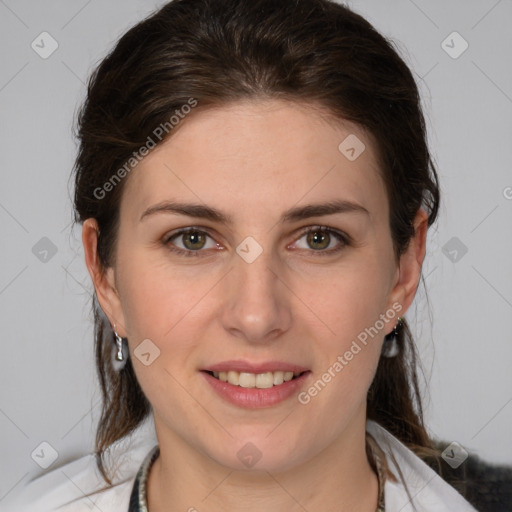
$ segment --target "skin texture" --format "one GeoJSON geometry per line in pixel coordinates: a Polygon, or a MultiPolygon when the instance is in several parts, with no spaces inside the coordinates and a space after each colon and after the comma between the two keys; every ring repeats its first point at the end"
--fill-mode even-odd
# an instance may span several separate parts
{"type": "Polygon", "coordinates": [[[198,370],[232,358],[258,362],[277,360],[299,364],[311,370],[305,390],[348,350],[355,339],[396,303],[402,308],[396,316],[405,314],[415,296],[425,252],[427,214],[420,209],[415,221],[416,235],[397,266],[393,253],[386,191],[377,170],[377,159],[372,138],[355,124],[330,122],[319,110],[307,105],[276,100],[242,102],[190,114],[168,140],[153,150],[129,175],[121,202],[121,220],[114,268],[100,269],[96,254],[96,220],[84,221],[83,241],[87,265],[101,306],[120,335],[127,338],[136,375],[152,406],[161,453],[148,476],[148,501],[151,512],[182,510],[221,511],[344,510],[374,512],[377,502],[377,481],[365,454],[366,395],[376,370],[384,336],[393,330],[397,318],[386,320],[384,328],[305,406],[294,396],[272,407],[250,410],[227,403],[213,391],[198,370]],[[207,204],[232,217],[232,225],[167,212],[139,218],[147,208],[166,200],[207,204]],[[370,214],[348,212],[281,223],[281,213],[290,208],[329,201],[343,199],[361,204],[370,214]],[[208,234],[198,256],[187,257],[173,253],[169,248],[201,248],[201,243],[181,235],[165,243],[177,229],[194,226],[208,234]],[[346,246],[332,234],[327,242],[309,240],[302,230],[309,226],[325,226],[345,233],[352,239],[346,246]],[[351,162],[337,148],[349,134],[355,134],[367,147],[357,159],[351,162]],[[238,245],[249,235],[264,249],[254,262],[248,263],[235,252],[238,245]],[[147,367],[133,353],[144,339],[151,339],[161,354],[147,367]],[[248,470],[236,454],[249,441],[263,454],[258,463],[248,470]],[[326,250],[341,247],[339,252],[326,255],[326,250]]]}

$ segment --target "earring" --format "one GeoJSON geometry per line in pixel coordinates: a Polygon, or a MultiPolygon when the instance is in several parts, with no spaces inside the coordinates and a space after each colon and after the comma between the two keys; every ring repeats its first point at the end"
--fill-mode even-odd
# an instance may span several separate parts
{"type": "Polygon", "coordinates": [[[391,358],[396,357],[400,351],[397,340],[398,332],[402,325],[402,318],[398,316],[397,323],[393,330],[390,334],[386,335],[384,341],[381,352],[382,357],[391,358]]]}
{"type": "Polygon", "coordinates": [[[123,340],[116,330],[116,326],[114,323],[113,329],[115,337],[116,343],[113,348],[112,353],[112,364],[115,371],[119,371],[123,369],[126,364],[127,358],[125,352],[125,348],[123,340]]]}

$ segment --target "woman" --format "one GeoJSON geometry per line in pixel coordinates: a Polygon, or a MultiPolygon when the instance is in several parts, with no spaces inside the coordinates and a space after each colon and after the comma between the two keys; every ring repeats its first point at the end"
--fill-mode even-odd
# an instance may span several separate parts
{"type": "Polygon", "coordinates": [[[409,69],[388,42],[367,21],[344,6],[325,0],[174,0],[126,33],[92,76],[79,121],[80,146],[75,168],[75,219],[82,224],[86,262],[96,292],[94,306],[97,365],[105,401],[96,439],[97,461],[104,483],[91,465],[79,470],[65,466],[66,486],[39,499],[39,509],[120,511],[235,510],[465,511],[476,510],[422,461],[436,456],[424,426],[416,375],[414,345],[404,316],[413,301],[420,278],[428,227],[436,221],[440,198],[436,172],[429,154],[417,87],[409,69]],[[105,456],[149,417],[154,422],[157,444],[122,453],[127,465],[118,473],[105,456]]]}

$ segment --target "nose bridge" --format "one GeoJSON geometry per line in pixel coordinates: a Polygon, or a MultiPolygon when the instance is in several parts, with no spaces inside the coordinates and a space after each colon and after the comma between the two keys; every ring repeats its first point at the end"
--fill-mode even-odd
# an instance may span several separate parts
{"type": "Polygon", "coordinates": [[[260,244],[253,236],[248,236],[237,245],[236,250],[236,255],[233,259],[235,276],[241,281],[245,281],[249,287],[252,287],[256,291],[272,284],[268,279],[268,275],[273,275],[269,268],[276,265],[270,246],[270,242],[265,241],[260,244]]]}
{"type": "Polygon", "coordinates": [[[271,271],[272,265],[270,256],[260,255],[255,261],[248,263],[241,259],[235,263],[234,271],[232,278],[236,281],[238,301],[241,302],[242,300],[253,299],[248,302],[258,303],[265,299],[266,301],[276,301],[276,282],[275,271],[271,271]]]}
{"type": "Polygon", "coordinates": [[[241,243],[237,248],[237,254],[234,258],[232,270],[227,277],[226,296],[222,317],[224,328],[239,337],[244,337],[250,341],[265,341],[288,329],[290,325],[291,315],[289,308],[289,302],[282,284],[276,276],[278,263],[273,261],[271,252],[260,249],[250,239],[241,243]]]}

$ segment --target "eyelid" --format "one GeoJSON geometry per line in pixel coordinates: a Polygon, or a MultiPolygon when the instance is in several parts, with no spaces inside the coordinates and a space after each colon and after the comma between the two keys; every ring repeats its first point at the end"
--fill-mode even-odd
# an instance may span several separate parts
{"type": "Polygon", "coordinates": [[[211,237],[211,229],[203,226],[187,226],[182,228],[178,228],[168,233],[163,237],[164,241],[168,241],[172,238],[184,234],[191,232],[197,232],[204,233],[211,237]]]}

